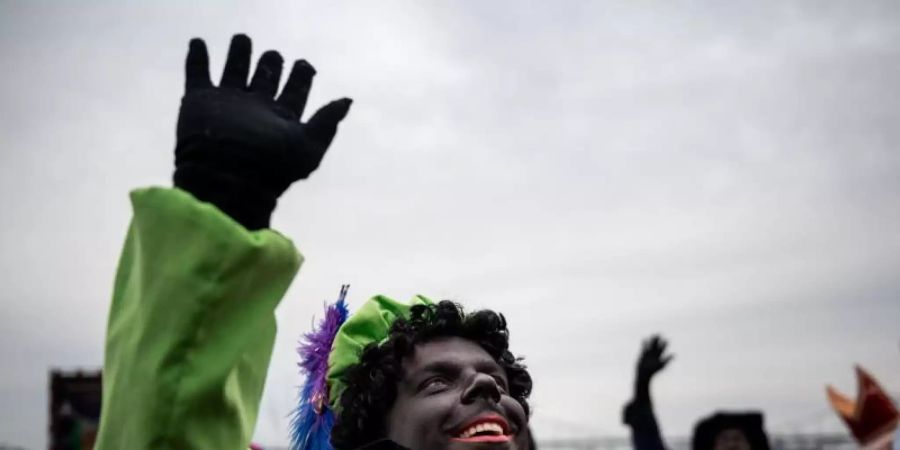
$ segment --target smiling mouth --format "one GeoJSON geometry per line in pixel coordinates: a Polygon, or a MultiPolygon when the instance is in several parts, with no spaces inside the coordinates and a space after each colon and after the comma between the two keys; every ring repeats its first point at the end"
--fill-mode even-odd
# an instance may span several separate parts
{"type": "Polygon", "coordinates": [[[461,429],[451,440],[457,442],[471,443],[498,442],[507,442],[512,439],[512,435],[509,425],[505,419],[497,415],[491,415],[477,418],[461,429]]]}

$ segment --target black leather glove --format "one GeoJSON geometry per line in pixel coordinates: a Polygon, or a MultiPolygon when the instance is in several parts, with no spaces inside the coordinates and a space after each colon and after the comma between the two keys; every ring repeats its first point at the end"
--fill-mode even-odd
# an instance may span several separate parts
{"type": "Polygon", "coordinates": [[[178,118],[174,185],[189,192],[199,199],[213,204],[250,230],[267,228],[278,198],[294,181],[307,178],[318,166],[335,135],[338,123],[346,116],[352,100],[346,98],[334,101],[319,109],[305,124],[300,122],[315,71],[304,59],[296,61],[280,96],[275,100],[284,59],[275,51],[267,51],[260,58],[251,81],[247,84],[250,66],[251,40],[245,35],[238,34],[233,37],[219,87],[212,86],[208,66],[208,55],[204,41],[200,39],[191,40],[186,62],[186,88],[178,118]]]}

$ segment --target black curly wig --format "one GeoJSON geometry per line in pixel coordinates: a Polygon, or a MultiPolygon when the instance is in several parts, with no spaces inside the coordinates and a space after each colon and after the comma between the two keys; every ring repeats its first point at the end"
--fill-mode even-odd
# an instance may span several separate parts
{"type": "Polygon", "coordinates": [[[397,388],[403,374],[402,360],[413,353],[415,346],[445,336],[460,337],[478,343],[505,371],[508,379],[510,395],[520,403],[528,415],[530,410],[527,401],[532,388],[532,380],[524,365],[508,349],[509,335],[505,318],[494,311],[484,310],[467,314],[461,306],[451,301],[444,300],[436,304],[412,306],[409,320],[397,319],[392,326],[387,340],[379,345],[371,344],[364,349],[360,358],[360,362],[348,369],[343,379],[347,387],[340,399],[341,414],[337,416],[331,437],[333,447],[337,450],[348,450],[357,448],[386,436],[385,419],[397,396],[397,388]]]}

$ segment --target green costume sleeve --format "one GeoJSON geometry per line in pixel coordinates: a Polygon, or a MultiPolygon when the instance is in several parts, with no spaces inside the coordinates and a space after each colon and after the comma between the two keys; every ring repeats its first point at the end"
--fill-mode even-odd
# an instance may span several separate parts
{"type": "Polygon", "coordinates": [[[131,195],[134,213],[118,268],[107,330],[101,422],[96,450],[193,449],[247,449],[253,431],[276,332],[274,311],[303,260],[290,241],[272,230],[248,231],[212,205],[197,201],[189,193],[176,189],[153,188],[134,191],[131,195]]]}

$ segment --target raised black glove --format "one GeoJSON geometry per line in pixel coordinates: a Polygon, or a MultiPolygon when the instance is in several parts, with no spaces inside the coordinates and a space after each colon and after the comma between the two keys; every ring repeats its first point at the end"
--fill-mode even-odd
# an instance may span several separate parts
{"type": "Polygon", "coordinates": [[[208,55],[204,41],[200,39],[191,40],[186,62],[186,83],[178,120],[174,185],[189,192],[200,200],[212,203],[247,228],[253,230],[267,227],[279,196],[295,181],[306,178],[318,167],[336,132],[338,123],[347,115],[351,100],[347,98],[334,101],[319,109],[305,124],[300,122],[315,71],[304,59],[296,61],[280,96],[275,100],[284,59],[275,51],[267,51],[260,58],[252,80],[247,84],[250,65],[251,41],[245,34],[233,36],[219,87],[212,86],[208,66],[208,55]]]}

